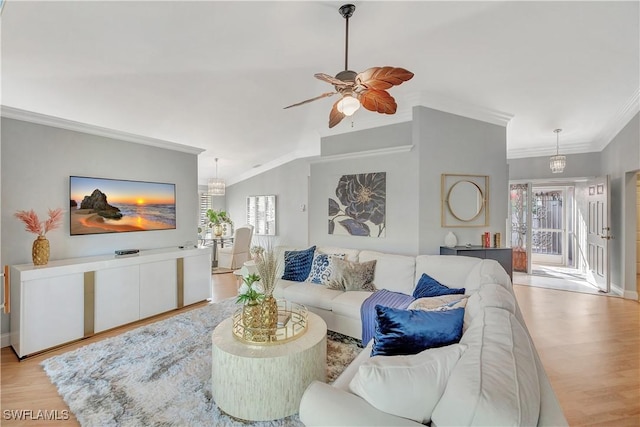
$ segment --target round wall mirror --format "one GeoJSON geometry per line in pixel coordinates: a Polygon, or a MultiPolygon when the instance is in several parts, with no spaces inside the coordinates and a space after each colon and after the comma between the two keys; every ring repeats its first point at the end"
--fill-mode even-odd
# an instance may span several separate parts
{"type": "Polygon", "coordinates": [[[473,182],[466,180],[460,180],[451,186],[447,199],[448,208],[453,216],[460,221],[468,222],[474,220],[481,213],[484,206],[484,198],[483,193],[479,186],[473,182]]]}

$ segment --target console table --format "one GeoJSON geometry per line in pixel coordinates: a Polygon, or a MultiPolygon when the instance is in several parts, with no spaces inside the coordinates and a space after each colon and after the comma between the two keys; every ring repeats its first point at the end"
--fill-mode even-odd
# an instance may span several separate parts
{"type": "Polygon", "coordinates": [[[115,256],[109,255],[69,259],[53,261],[44,266],[35,266],[31,264],[15,265],[11,267],[11,306],[10,343],[19,358],[87,337],[100,332],[211,298],[211,248],[195,248],[187,249],[168,248],[143,251],[136,255],[115,256]]]}
{"type": "Polygon", "coordinates": [[[454,255],[474,257],[479,258],[496,260],[505,270],[511,279],[513,279],[512,274],[513,270],[512,257],[512,248],[487,248],[480,246],[458,246],[452,247],[440,246],[440,255],[454,255]]]}

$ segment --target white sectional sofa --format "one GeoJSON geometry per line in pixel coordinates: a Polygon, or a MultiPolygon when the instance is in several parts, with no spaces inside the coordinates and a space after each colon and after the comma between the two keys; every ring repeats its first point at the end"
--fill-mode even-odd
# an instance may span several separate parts
{"type": "MultiPolygon", "coordinates": [[[[430,424],[435,426],[456,425],[520,425],[561,426],[568,425],[528,333],[516,301],[509,276],[496,261],[459,256],[421,255],[416,257],[332,247],[317,247],[317,251],[329,254],[344,254],[347,260],[357,262],[376,260],[374,285],[378,288],[411,295],[423,272],[450,288],[466,288],[467,299],[462,338],[459,343],[461,355],[446,378],[441,395],[430,416],[430,424]]],[[[421,402],[420,398],[385,385],[380,387],[377,398],[384,401],[383,407],[354,393],[354,380],[362,369],[371,370],[372,364],[380,363],[384,374],[385,364],[399,364],[403,370],[416,356],[370,356],[373,343],[369,344],[332,385],[314,382],[306,390],[300,405],[300,418],[306,426],[401,426],[429,424],[429,420],[412,419],[398,415],[393,408],[394,394],[421,402]]],[[[328,329],[357,338],[362,338],[360,306],[372,293],[364,291],[338,291],[319,284],[278,279],[274,296],[303,304],[326,321],[328,329]]],[[[280,257],[287,250],[300,250],[296,248],[279,247],[280,257]]],[[[361,372],[358,382],[365,378],[361,372]]],[[[420,390],[419,386],[406,389],[420,390]]]]}

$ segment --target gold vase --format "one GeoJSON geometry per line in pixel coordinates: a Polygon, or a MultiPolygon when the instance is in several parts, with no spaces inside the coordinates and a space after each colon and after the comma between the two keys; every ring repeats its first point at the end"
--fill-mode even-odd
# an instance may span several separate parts
{"type": "Polygon", "coordinates": [[[242,319],[245,328],[244,331],[244,338],[249,341],[260,342],[265,341],[264,333],[262,331],[262,305],[256,301],[252,301],[243,306],[242,319]]]}
{"type": "Polygon", "coordinates": [[[262,303],[262,321],[263,327],[273,331],[277,328],[278,314],[278,308],[276,299],[272,295],[265,297],[262,303]]]}
{"type": "Polygon", "coordinates": [[[33,243],[32,250],[32,258],[34,265],[46,265],[48,262],[50,254],[50,247],[49,242],[44,235],[39,235],[33,243]]]}
{"type": "Polygon", "coordinates": [[[213,233],[216,238],[217,238],[221,237],[224,231],[224,229],[222,225],[221,224],[217,224],[213,226],[213,233]]]}

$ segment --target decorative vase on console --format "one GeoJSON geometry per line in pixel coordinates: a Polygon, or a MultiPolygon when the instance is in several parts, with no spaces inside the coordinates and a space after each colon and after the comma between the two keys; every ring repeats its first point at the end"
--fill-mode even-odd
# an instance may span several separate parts
{"type": "Polygon", "coordinates": [[[444,241],[445,245],[446,246],[451,248],[456,246],[457,244],[457,238],[454,233],[450,231],[445,237],[444,241]]]}
{"type": "Polygon", "coordinates": [[[233,225],[233,223],[226,211],[208,209],[206,213],[209,220],[209,224],[212,229],[213,234],[216,238],[220,238],[224,233],[226,224],[233,225]]]}
{"type": "Polygon", "coordinates": [[[25,230],[38,235],[32,246],[32,258],[34,265],[45,265],[48,263],[50,254],[50,245],[45,236],[47,232],[59,228],[62,218],[63,210],[59,208],[54,210],[48,209],[49,218],[43,222],[40,221],[37,215],[33,210],[27,211],[18,211],[13,215],[21,220],[25,225],[25,230]]]}

